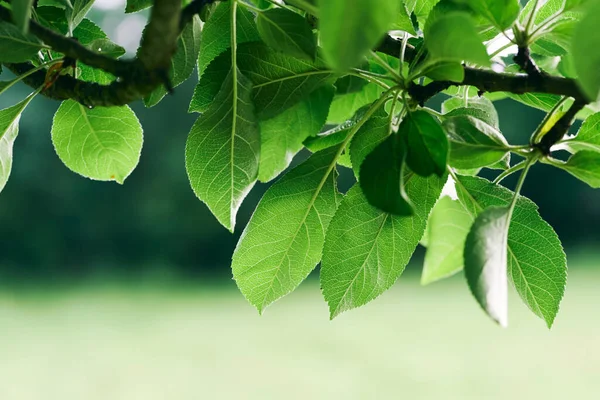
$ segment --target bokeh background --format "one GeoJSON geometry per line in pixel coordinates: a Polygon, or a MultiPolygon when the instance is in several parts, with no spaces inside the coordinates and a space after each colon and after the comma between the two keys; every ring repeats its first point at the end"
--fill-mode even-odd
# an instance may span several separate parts
{"type": "MultiPolygon", "coordinates": [[[[190,189],[184,169],[185,138],[196,116],[186,112],[195,82],[194,77],[155,107],[147,110],[140,102],[132,105],[144,127],[145,143],[139,165],[124,185],[86,180],[68,170],[55,155],[50,138],[51,119],[59,103],[38,96],[23,114],[15,147],[12,175],[0,199],[0,400],[158,399],[383,399],[404,397],[414,399],[476,399],[592,397],[600,391],[600,265],[600,191],[594,191],[563,172],[540,165],[533,167],[523,192],[540,206],[541,215],[558,231],[568,254],[569,281],[562,309],[551,332],[521,304],[515,292],[511,297],[511,324],[506,331],[495,326],[481,313],[460,276],[422,288],[418,282],[423,250],[418,250],[409,268],[393,289],[366,307],[343,315],[330,323],[318,286],[318,270],[294,293],[271,307],[261,317],[242,297],[231,278],[230,258],[242,229],[267,185],[257,185],[241,208],[235,235],[222,228],[190,189]]],[[[147,14],[123,15],[124,0],[97,0],[90,16],[115,41],[134,54],[147,14]]],[[[496,102],[504,134],[512,143],[525,143],[544,114],[509,100],[496,102]]],[[[13,104],[31,91],[19,84],[0,98],[0,109],[13,104]]]]}

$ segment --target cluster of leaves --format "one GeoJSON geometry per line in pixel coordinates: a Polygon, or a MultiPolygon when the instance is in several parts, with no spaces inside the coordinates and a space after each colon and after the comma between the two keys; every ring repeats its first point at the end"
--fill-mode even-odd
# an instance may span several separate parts
{"type": "MultiPolygon", "coordinates": [[[[557,235],[539,214],[534,203],[519,194],[529,168],[538,161],[563,169],[594,187],[600,187],[600,115],[593,112],[600,89],[600,36],[595,28],[600,2],[589,0],[532,0],[522,8],[518,0],[376,0],[347,2],[343,0],[234,1],[204,2],[203,23],[197,15],[181,32],[169,77],[173,87],[188,79],[197,65],[199,81],[188,110],[200,114],[189,134],[184,159],[192,189],[226,229],[234,230],[238,208],[257,181],[266,182],[282,176],[268,189],[245,228],[233,256],[232,273],[242,293],[259,311],[296,288],[320,262],[321,287],[332,316],[367,303],[386,291],[402,273],[419,242],[427,248],[422,280],[425,285],[464,270],[468,285],[478,303],[497,322],[506,326],[509,279],[526,305],[551,327],[557,313],[566,282],[566,259],[557,235]],[[526,145],[510,145],[502,134],[493,101],[507,96],[549,113],[526,145]],[[437,84],[446,97],[440,112],[424,106],[418,93],[437,84]],[[533,82],[549,81],[547,93],[500,85],[523,74],[533,82]],[[560,95],[550,87],[553,80],[578,85],[586,100],[560,95]],[[336,185],[339,168],[351,168],[357,182],[346,194],[340,193],[336,185]],[[488,71],[500,86],[489,93],[490,83],[466,83],[467,71],[488,71]],[[499,185],[504,178],[521,170],[515,192],[499,185]],[[574,117],[586,119],[576,136],[564,136],[574,117]],[[313,154],[290,170],[291,160],[304,148],[313,154]],[[386,37],[396,44],[397,53],[376,51],[386,37]],[[493,182],[477,176],[482,168],[501,171],[493,182]],[[559,149],[572,153],[564,162],[554,155],[559,149]]],[[[129,107],[90,108],[68,99],[57,109],[51,136],[58,156],[73,171],[91,179],[123,181],[137,165],[142,145],[142,128],[129,107]]],[[[73,74],[81,80],[106,84],[116,77],[82,63],[67,71],[60,55],[27,31],[29,18],[60,33],[73,36],[90,49],[117,58],[125,52],[84,16],[94,0],[40,0],[34,8],[31,0],[14,0],[0,4],[12,13],[12,21],[0,21],[0,64],[31,62],[35,67],[26,74],[48,68],[48,74],[73,74]]],[[[0,190],[8,178],[20,114],[43,86],[20,103],[0,112],[0,190]]],[[[161,86],[143,100],[149,108],[160,102],[168,91],[161,86]]],[[[153,5],[150,0],[129,0],[125,12],[135,12],[153,5]]],[[[20,76],[0,83],[0,93],[26,77],[20,76]]]]}

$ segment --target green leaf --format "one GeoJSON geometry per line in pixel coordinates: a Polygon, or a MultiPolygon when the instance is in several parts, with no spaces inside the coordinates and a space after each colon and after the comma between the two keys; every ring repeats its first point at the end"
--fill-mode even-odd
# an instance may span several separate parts
{"type": "Polygon", "coordinates": [[[153,6],[154,1],[152,0],[127,0],[126,8],[125,9],[125,13],[135,13],[153,6]]]}
{"type": "Polygon", "coordinates": [[[198,119],[192,128],[186,143],[186,168],[191,185],[195,193],[210,209],[222,225],[231,231],[234,230],[236,213],[243,200],[255,183],[258,174],[260,146],[260,135],[251,99],[251,82],[236,68],[231,69],[213,103],[198,119]]]}
{"type": "Polygon", "coordinates": [[[3,190],[9,178],[12,169],[13,147],[14,142],[18,134],[19,122],[22,113],[33,97],[33,95],[13,106],[0,110],[0,193],[3,190]]]}
{"type": "Polygon", "coordinates": [[[464,68],[460,63],[456,62],[440,62],[429,67],[424,70],[422,74],[433,80],[446,80],[461,83],[464,79],[464,68]]]}
{"type": "Polygon", "coordinates": [[[464,268],[469,288],[480,305],[489,316],[502,326],[506,327],[508,323],[508,295],[507,272],[507,245],[508,229],[510,222],[510,209],[506,207],[491,207],[486,209],[477,216],[466,238],[464,250],[464,268]]]}
{"type": "Polygon", "coordinates": [[[33,3],[33,0],[13,0],[11,3],[12,11],[12,15],[13,21],[16,26],[20,28],[22,33],[27,34],[29,30],[29,20],[31,15],[31,11],[33,3]]]}
{"type": "Polygon", "coordinates": [[[561,97],[557,95],[541,93],[527,93],[519,95],[507,93],[509,97],[513,99],[529,106],[535,108],[548,112],[560,101],[561,97]]]}
{"type": "Polygon", "coordinates": [[[96,180],[107,181],[115,181],[122,184],[138,163],[143,142],[142,129],[138,120],[132,110],[127,106],[106,108],[102,107],[90,109],[72,100],[62,102],[54,117],[51,135],[56,152],[63,163],[71,170],[85,177],[96,180]]]}
{"type": "Polygon", "coordinates": [[[573,151],[586,150],[600,152],[600,113],[596,113],[587,118],[583,123],[576,136],[563,142],[573,151]]]}
{"type": "Polygon", "coordinates": [[[396,19],[393,23],[391,29],[396,30],[400,30],[408,33],[412,35],[416,35],[417,34],[411,18],[410,13],[407,8],[405,2],[401,2],[399,7],[399,11],[396,17],[396,19]]]}
{"type": "Polygon", "coordinates": [[[596,151],[586,150],[582,150],[571,156],[566,163],[560,162],[552,163],[552,165],[556,166],[566,171],[577,178],[586,183],[593,188],[600,188],[600,154],[596,151]]]}
{"type": "Polygon", "coordinates": [[[468,97],[466,101],[461,97],[452,97],[442,103],[441,109],[443,114],[447,117],[459,116],[462,115],[475,117],[485,122],[495,128],[499,130],[499,119],[498,114],[492,102],[488,99],[484,97],[468,97]]]}
{"type": "Polygon", "coordinates": [[[519,15],[520,9],[519,0],[468,0],[468,3],[471,8],[491,22],[496,27],[500,30],[503,31],[512,26],[512,25],[519,15]]]}
{"type": "MultiPolygon", "coordinates": [[[[268,119],[284,111],[305,98],[316,89],[333,81],[334,73],[318,61],[314,63],[307,60],[300,60],[279,52],[274,51],[264,44],[259,42],[239,44],[237,52],[237,63],[240,70],[253,84],[252,100],[256,108],[256,113],[260,119],[268,119]]],[[[231,54],[227,52],[222,54],[213,61],[206,70],[199,84],[196,88],[190,107],[191,111],[201,112],[207,109],[213,100],[224,77],[224,73],[231,64],[231,54]]]]}
{"type": "Polygon", "coordinates": [[[64,9],[68,8],[72,9],[74,7],[73,6],[70,0],[39,0],[37,4],[37,7],[45,7],[43,6],[59,8],[64,10],[64,9]]]}
{"type": "Polygon", "coordinates": [[[425,41],[425,45],[429,52],[431,60],[436,62],[441,61],[455,61],[460,62],[464,61],[471,62],[484,66],[490,66],[490,61],[486,49],[482,42],[475,27],[472,19],[468,13],[456,11],[437,17],[433,23],[427,26],[424,33],[425,41]]]}
{"type": "MultiPolygon", "coordinates": [[[[105,55],[110,57],[117,58],[125,54],[126,52],[124,48],[116,44],[109,39],[105,38],[99,38],[92,41],[87,47],[97,52],[105,55]]],[[[87,19],[83,21],[88,21],[87,19]]],[[[78,28],[82,26],[80,25],[78,28]]]]}
{"type": "Polygon", "coordinates": [[[336,178],[335,165],[339,147],[313,154],[307,161],[289,172],[266,192],[243,233],[234,253],[232,267],[234,278],[238,286],[246,298],[262,313],[266,306],[295,289],[315,267],[321,258],[325,236],[329,223],[335,212],[340,196],[336,189],[336,178]]]}
{"type": "Polygon", "coordinates": [[[366,157],[379,145],[389,137],[392,132],[392,127],[390,117],[382,107],[358,130],[351,142],[349,151],[352,165],[356,177],[359,177],[362,164],[366,157]]]}
{"type": "Polygon", "coordinates": [[[71,31],[75,29],[81,22],[85,17],[92,6],[95,0],[72,0],[73,8],[66,8],[66,13],[69,27],[71,31]]]}
{"type": "Polygon", "coordinates": [[[405,174],[405,168],[404,160],[406,153],[405,145],[400,135],[392,135],[376,146],[364,159],[360,167],[360,175],[359,182],[362,190],[369,203],[382,211],[393,215],[408,216],[414,214],[413,206],[410,199],[405,191],[403,179],[405,174]]]}
{"type": "Polygon", "coordinates": [[[447,196],[443,196],[438,201],[431,212],[428,222],[426,236],[427,249],[425,254],[424,265],[420,283],[426,285],[450,276],[462,270],[464,264],[463,251],[467,235],[473,222],[473,218],[459,201],[454,200],[447,196]]]}
{"type": "Polygon", "coordinates": [[[504,162],[507,169],[509,165],[510,155],[509,146],[506,140],[499,131],[481,120],[471,116],[462,115],[445,119],[443,124],[448,136],[450,143],[450,147],[449,164],[453,167],[461,169],[472,169],[493,166],[500,161],[504,162]]]}
{"type": "MultiPolygon", "coordinates": [[[[563,295],[566,282],[566,259],[560,242],[552,227],[541,218],[537,210],[537,206],[527,198],[520,196],[517,201],[512,217],[508,235],[508,274],[521,298],[536,315],[543,319],[550,328],[555,318],[563,295]]],[[[481,178],[473,177],[459,176],[456,187],[459,198],[469,213],[475,218],[483,209],[491,207],[504,207],[509,204],[514,194],[512,191],[481,178]]]]}
{"type": "Polygon", "coordinates": [[[380,97],[384,90],[378,85],[369,82],[358,91],[344,91],[339,88],[333,101],[330,110],[327,121],[332,124],[341,123],[349,119],[362,107],[375,101],[380,97]]]}
{"type": "Polygon", "coordinates": [[[425,22],[436,4],[439,3],[439,0],[406,0],[405,2],[407,9],[409,13],[413,13],[421,26],[425,26],[425,22]]]}
{"type": "Polygon", "coordinates": [[[294,12],[281,8],[275,8],[259,13],[257,20],[257,29],[263,41],[272,48],[286,53],[299,58],[307,58],[314,61],[316,54],[316,38],[312,31],[311,27],[305,18],[294,12]]]}
{"type": "MultiPolygon", "coordinates": [[[[187,24],[178,39],[177,44],[177,50],[171,61],[170,80],[172,87],[176,87],[188,79],[191,75],[195,67],[200,48],[201,22],[199,16],[194,16],[191,23],[187,24]]],[[[149,95],[144,100],[146,107],[152,107],[160,102],[167,93],[167,91],[164,85],[160,85],[149,95]]]]}
{"type": "MultiPolygon", "coordinates": [[[[231,34],[231,1],[218,3],[213,13],[203,27],[198,62],[198,75],[201,79],[205,70],[212,61],[223,52],[230,48],[231,34]]],[[[242,43],[259,40],[260,38],[254,22],[254,18],[253,14],[243,7],[236,7],[236,38],[238,45],[242,43]]],[[[220,87],[222,80],[216,84],[220,87]]],[[[238,69],[242,64],[238,63],[238,69]]],[[[229,71],[227,67],[225,74],[229,71]]]]}
{"type": "Polygon", "coordinates": [[[326,61],[332,68],[343,71],[347,70],[360,64],[364,56],[381,41],[388,30],[392,28],[398,14],[400,1],[377,0],[363,1],[356,1],[349,5],[346,0],[328,0],[319,2],[319,15],[321,43],[326,61]]]}
{"type": "Polygon", "coordinates": [[[415,213],[409,217],[404,217],[387,214],[370,205],[358,185],[354,186],[343,200],[329,226],[325,242],[321,270],[321,285],[324,297],[329,306],[331,319],[343,312],[363,305],[374,299],[391,287],[404,270],[423,234],[429,213],[440,194],[444,181],[435,176],[423,178],[409,171],[405,177],[406,190],[415,205],[415,213]]]}
{"type": "Polygon", "coordinates": [[[571,55],[578,75],[578,81],[582,89],[591,101],[597,101],[600,91],[600,73],[598,73],[600,66],[600,52],[597,51],[600,46],[600,35],[598,35],[598,15],[600,15],[600,2],[595,1],[590,3],[585,15],[577,25],[573,38],[571,55]]]}
{"type": "Polygon", "coordinates": [[[412,171],[422,176],[428,176],[434,173],[441,176],[445,173],[449,147],[447,138],[442,128],[437,120],[427,112],[422,110],[418,110],[407,114],[399,126],[398,133],[407,141],[407,151],[406,162],[412,171]]]}
{"type": "Polygon", "coordinates": [[[304,140],[317,134],[325,124],[330,105],[333,97],[334,90],[332,86],[325,86],[312,92],[309,97],[278,115],[268,120],[260,121],[261,151],[258,179],[263,182],[267,182],[271,180],[288,167],[295,154],[302,149],[304,140]]]}
{"type": "Polygon", "coordinates": [[[36,55],[39,50],[46,47],[33,36],[24,34],[14,25],[8,22],[0,21],[0,62],[5,63],[15,63],[24,62],[29,60],[36,55]]]}

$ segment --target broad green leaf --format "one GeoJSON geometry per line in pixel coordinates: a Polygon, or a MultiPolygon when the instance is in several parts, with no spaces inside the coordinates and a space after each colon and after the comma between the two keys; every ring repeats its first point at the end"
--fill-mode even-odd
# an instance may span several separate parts
{"type": "Polygon", "coordinates": [[[583,150],[576,153],[569,158],[566,163],[561,162],[552,164],[568,172],[577,178],[586,183],[593,188],[600,188],[600,155],[597,151],[583,150]]]}
{"type": "Polygon", "coordinates": [[[401,121],[398,132],[407,141],[407,148],[406,163],[414,172],[422,176],[428,176],[434,173],[441,177],[445,172],[449,148],[448,141],[444,132],[438,121],[426,111],[418,110],[409,114],[401,121]]]}
{"type": "Polygon", "coordinates": [[[600,113],[596,113],[587,118],[583,123],[576,136],[565,141],[564,142],[569,148],[575,151],[584,150],[588,150],[600,152],[600,113]]]}
{"type": "Polygon", "coordinates": [[[29,60],[36,55],[39,50],[46,47],[31,35],[25,35],[14,25],[4,21],[0,21],[0,62],[7,63],[15,63],[24,62],[29,60]]]}
{"type": "Polygon", "coordinates": [[[441,193],[444,181],[436,176],[424,178],[408,171],[405,180],[406,190],[415,205],[415,213],[409,217],[404,217],[387,214],[370,205],[358,185],[354,186],[343,200],[329,226],[325,242],[321,270],[321,287],[332,318],[343,312],[363,305],[374,299],[391,287],[404,270],[424,232],[429,213],[441,193]]]}
{"type": "Polygon", "coordinates": [[[382,211],[393,215],[408,216],[413,214],[413,206],[410,199],[405,191],[403,182],[405,166],[404,161],[406,153],[405,144],[399,135],[395,134],[389,136],[375,147],[364,159],[360,167],[359,183],[362,190],[369,203],[382,211]]]}
{"type": "Polygon", "coordinates": [[[560,101],[561,97],[557,95],[541,93],[527,93],[519,95],[508,93],[508,96],[513,99],[529,106],[548,112],[560,101]]]}
{"type": "Polygon", "coordinates": [[[100,107],[90,109],[72,100],[68,100],[63,102],[55,114],[52,126],[52,139],[56,152],[63,163],[71,170],[85,177],[96,180],[107,181],[115,181],[122,184],[138,163],[143,141],[141,125],[132,110],[127,106],[106,108],[100,107]]]}
{"type": "Polygon", "coordinates": [[[125,11],[125,13],[134,13],[148,8],[152,6],[153,6],[154,1],[152,0],[127,0],[125,11]]]}
{"type": "Polygon", "coordinates": [[[585,15],[577,25],[574,35],[571,48],[571,53],[578,78],[579,85],[590,100],[595,101],[598,99],[600,91],[600,53],[598,50],[600,47],[600,35],[598,35],[598,17],[600,14],[600,2],[596,1],[590,4],[586,11],[585,15]]]}
{"type": "Polygon", "coordinates": [[[392,133],[392,127],[390,117],[382,107],[359,129],[351,141],[349,153],[350,153],[351,163],[356,177],[359,177],[362,164],[367,156],[392,133]]]}
{"type": "Polygon", "coordinates": [[[391,28],[395,30],[400,30],[408,33],[412,35],[417,35],[410,15],[411,14],[408,10],[405,2],[401,2],[399,7],[399,11],[393,24],[391,28]]]}
{"type": "Polygon", "coordinates": [[[37,4],[37,8],[45,6],[59,8],[64,10],[64,9],[68,8],[72,9],[73,7],[71,0],[39,0],[37,4]]]}
{"type": "Polygon", "coordinates": [[[473,223],[465,241],[464,254],[464,268],[469,288],[480,305],[489,316],[502,326],[506,327],[508,323],[507,247],[508,230],[510,222],[510,209],[506,207],[489,207],[479,214],[473,223]]]}
{"type": "Polygon", "coordinates": [[[19,122],[22,113],[31,100],[34,96],[32,95],[27,98],[16,105],[0,110],[0,191],[1,193],[9,178],[12,167],[13,149],[14,142],[18,134],[19,122]]]}
{"type": "MultiPolygon", "coordinates": [[[[334,78],[334,74],[319,61],[313,62],[306,60],[301,60],[273,50],[264,44],[259,42],[239,44],[237,54],[237,65],[241,72],[250,79],[253,85],[252,100],[256,107],[256,112],[259,118],[268,119],[284,111],[308,96],[311,92],[329,82],[334,78]]],[[[231,56],[228,52],[222,54],[213,61],[206,70],[195,91],[190,107],[191,111],[202,112],[211,104],[225,75],[224,75],[231,64],[231,56]]]]}
{"type": "Polygon", "coordinates": [[[312,31],[311,27],[305,18],[294,12],[281,8],[276,8],[259,13],[256,24],[259,33],[262,39],[266,44],[275,49],[299,58],[307,58],[314,61],[316,54],[316,38],[312,31]]]}
{"type": "Polygon", "coordinates": [[[506,140],[498,130],[481,120],[471,116],[462,115],[448,118],[444,121],[443,125],[448,135],[450,143],[450,153],[448,163],[455,168],[464,169],[472,169],[486,167],[491,167],[500,161],[504,162],[506,169],[509,165],[510,155],[509,146],[506,140]]]}
{"type": "Polygon", "coordinates": [[[196,195],[208,206],[219,222],[231,231],[234,230],[236,213],[243,200],[255,183],[258,174],[260,146],[260,135],[251,99],[251,82],[236,68],[231,69],[213,103],[198,119],[192,128],[186,143],[186,168],[191,185],[196,195]]]}
{"type": "Polygon", "coordinates": [[[520,10],[519,0],[468,0],[469,6],[482,16],[484,17],[500,30],[503,31],[510,27],[518,17],[520,10]]]}
{"type": "MultiPolygon", "coordinates": [[[[340,95],[359,92],[370,82],[360,77],[353,75],[346,75],[336,80],[334,84],[336,91],[336,95],[340,95]]],[[[366,68],[368,69],[368,65],[366,68]]]]}
{"type": "Polygon", "coordinates": [[[459,201],[454,200],[447,196],[443,196],[438,201],[431,212],[428,222],[426,236],[427,249],[425,254],[424,265],[420,283],[425,285],[452,275],[463,269],[464,262],[463,251],[467,235],[473,222],[473,218],[459,201]]]}
{"type": "MultiPolygon", "coordinates": [[[[563,295],[566,282],[566,259],[560,242],[552,227],[541,218],[537,210],[537,206],[527,198],[520,196],[517,201],[512,217],[508,235],[508,274],[521,298],[536,315],[543,319],[550,328],[556,316],[563,295]]],[[[459,176],[456,187],[459,198],[469,213],[475,218],[483,209],[496,206],[503,207],[507,206],[514,195],[512,191],[481,178],[463,176],[459,176]]]]}
{"type": "Polygon", "coordinates": [[[333,97],[334,90],[332,86],[324,86],[310,94],[308,98],[304,100],[271,119],[260,121],[261,151],[258,179],[263,182],[267,182],[271,180],[288,167],[295,154],[302,149],[304,140],[317,134],[325,124],[330,105],[333,97]]]}
{"type": "Polygon", "coordinates": [[[99,38],[92,41],[87,47],[97,52],[105,55],[110,57],[117,58],[125,54],[126,52],[124,48],[116,44],[110,40],[106,38],[99,38]]]}
{"type": "MultiPolygon", "coordinates": [[[[216,57],[230,48],[231,36],[231,29],[230,25],[231,13],[231,5],[232,1],[218,3],[213,13],[203,26],[199,56],[198,61],[198,75],[200,79],[208,66],[216,57]]],[[[254,18],[253,14],[243,7],[236,7],[236,37],[238,45],[242,43],[259,40],[260,38],[254,22],[254,18]]],[[[242,64],[238,63],[238,69],[242,64]]],[[[227,73],[228,69],[224,71],[227,73]]]]}
{"type": "MultiPolygon", "coordinates": [[[[170,80],[172,87],[177,87],[190,77],[195,67],[200,47],[201,24],[199,16],[194,16],[191,23],[187,24],[177,41],[177,50],[171,61],[170,80]]],[[[151,107],[159,103],[167,93],[167,91],[164,85],[160,85],[148,96],[144,100],[146,107],[151,107]]]]}
{"type": "Polygon", "coordinates": [[[405,3],[409,14],[413,12],[421,27],[423,27],[430,13],[434,7],[440,0],[406,0],[405,3]]]}
{"type": "Polygon", "coordinates": [[[66,8],[66,13],[68,22],[69,30],[74,30],[81,22],[85,17],[88,12],[92,6],[95,0],[72,0],[73,8],[66,8]]]}
{"type": "Polygon", "coordinates": [[[320,261],[326,232],[330,221],[336,210],[340,196],[336,189],[336,178],[335,165],[339,147],[314,154],[306,161],[289,172],[265,193],[240,239],[233,256],[232,268],[234,277],[238,286],[246,298],[262,313],[266,306],[295,289],[308,275],[320,261]]]}
{"type": "Polygon", "coordinates": [[[343,91],[338,88],[330,109],[327,121],[332,124],[342,123],[352,117],[356,111],[362,107],[375,101],[380,97],[384,90],[378,85],[369,82],[358,91],[343,91]]]}
{"type": "Polygon", "coordinates": [[[33,0],[12,0],[11,4],[12,10],[12,15],[13,21],[21,30],[21,32],[25,34],[28,33],[29,27],[29,20],[31,15],[31,11],[33,3],[33,0]]]}
{"type": "Polygon", "coordinates": [[[442,103],[441,109],[443,114],[447,117],[459,116],[462,115],[475,117],[485,122],[495,128],[499,130],[499,119],[498,114],[492,102],[488,99],[484,97],[468,97],[466,100],[461,97],[452,97],[442,103]]]}
{"type": "Polygon", "coordinates": [[[360,64],[364,56],[382,40],[387,31],[391,29],[397,17],[401,2],[384,0],[355,1],[350,4],[345,0],[321,0],[319,4],[320,39],[326,61],[333,68],[337,70],[347,70],[360,64]]]}
{"type": "Polygon", "coordinates": [[[425,41],[425,45],[429,52],[430,57],[432,61],[463,61],[472,62],[484,66],[489,66],[490,62],[489,57],[480,37],[469,14],[465,12],[451,12],[437,18],[424,32],[425,41]]]}
{"type": "Polygon", "coordinates": [[[446,80],[454,82],[462,82],[464,79],[464,68],[460,63],[456,62],[440,62],[429,67],[424,70],[422,74],[433,80],[446,80]]]}

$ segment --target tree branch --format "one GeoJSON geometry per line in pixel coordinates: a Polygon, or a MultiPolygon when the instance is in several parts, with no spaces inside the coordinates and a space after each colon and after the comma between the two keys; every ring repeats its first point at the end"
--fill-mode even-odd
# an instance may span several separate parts
{"type": "MultiPolygon", "coordinates": [[[[497,92],[502,91],[516,94],[533,93],[544,93],[572,97],[578,102],[586,104],[590,102],[580,89],[576,81],[572,79],[542,74],[538,76],[531,76],[527,74],[518,74],[498,73],[491,70],[479,69],[464,66],[464,79],[460,83],[448,81],[435,81],[423,86],[415,84],[408,89],[410,95],[422,105],[433,96],[453,86],[469,85],[478,88],[480,92],[497,92]]],[[[387,36],[377,50],[395,57],[399,57],[402,42],[387,36]]],[[[406,46],[405,59],[410,62],[416,57],[416,52],[413,46],[406,46]]]]}

